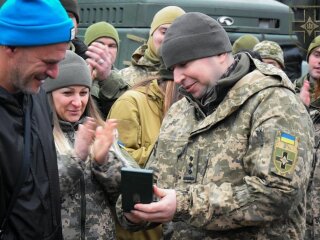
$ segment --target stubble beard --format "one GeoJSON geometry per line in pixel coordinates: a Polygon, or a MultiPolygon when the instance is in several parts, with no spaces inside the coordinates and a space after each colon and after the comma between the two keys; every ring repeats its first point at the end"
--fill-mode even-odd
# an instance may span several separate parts
{"type": "Polygon", "coordinates": [[[39,92],[40,88],[39,86],[37,89],[32,88],[32,84],[31,86],[32,80],[28,81],[21,73],[21,69],[17,66],[12,72],[10,79],[10,83],[11,82],[13,87],[16,91],[17,92],[22,92],[28,94],[35,94],[39,92]]]}

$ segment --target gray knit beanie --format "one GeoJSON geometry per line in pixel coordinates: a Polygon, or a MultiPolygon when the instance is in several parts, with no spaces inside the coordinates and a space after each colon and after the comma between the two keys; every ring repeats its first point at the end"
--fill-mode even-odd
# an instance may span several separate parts
{"type": "Polygon", "coordinates": [[[59,63],[59,76],[55,79],[47,78],[44,83],[43,87],[46,92],[51,92],[58,89],[65,87],[76,85],[85,86],[90,89],[92,82],[89,69],[84,59],[79,56],[73,52],[67,49],[66,55],[64,60],[59,63]]]}
{"type": "Polygon", "coordinates": [[[206,57],[213,56],[232,51],[231,43],[226,32],[218,22],[212,18],[202,13],[196,12],[189,12],[179,17],[175,20],[167,31],[162,46],[162,54],[164,62],[167,68],[171,67],[176,64],[206,57]]]}

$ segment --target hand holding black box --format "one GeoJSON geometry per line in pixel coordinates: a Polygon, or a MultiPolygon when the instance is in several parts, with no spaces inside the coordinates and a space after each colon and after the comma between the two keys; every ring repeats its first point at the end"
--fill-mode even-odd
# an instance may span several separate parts
{"type": "Polygon", "coordinates": [[[123,167],[121,170],[121,184],[122,204],[122,208],[124,212],[129,212],[134,209],[134,205],[138,203],[145,203],[145,204],[153,202],[153,170],[143,169],[131,168],[123,167]]]}

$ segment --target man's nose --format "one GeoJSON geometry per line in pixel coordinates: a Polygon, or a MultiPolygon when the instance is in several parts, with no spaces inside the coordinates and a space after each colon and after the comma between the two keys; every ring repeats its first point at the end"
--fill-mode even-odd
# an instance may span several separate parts
{"type": "Polygon", "coordinates": [[[184,76],[182,69],[180,67],[176,66],[173,71],[174,81],[175,83],[180,84],[181,84],[181,83],[185,77],[184,76]]]}

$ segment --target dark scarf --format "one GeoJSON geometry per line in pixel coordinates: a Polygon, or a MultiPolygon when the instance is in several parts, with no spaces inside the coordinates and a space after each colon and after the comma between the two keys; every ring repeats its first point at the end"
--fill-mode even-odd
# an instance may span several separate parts
{"type": "Polygon", "coordinates": [[[81,117],[77,122],[73,123],[61,120],[59,120],[59,124],[62,131],[68,139],[70,142],[70,143],[74,144],[75,133],[78,129],[80,123],[81,124],[84,122],[85,118],[86,117],[81,117]]]}

